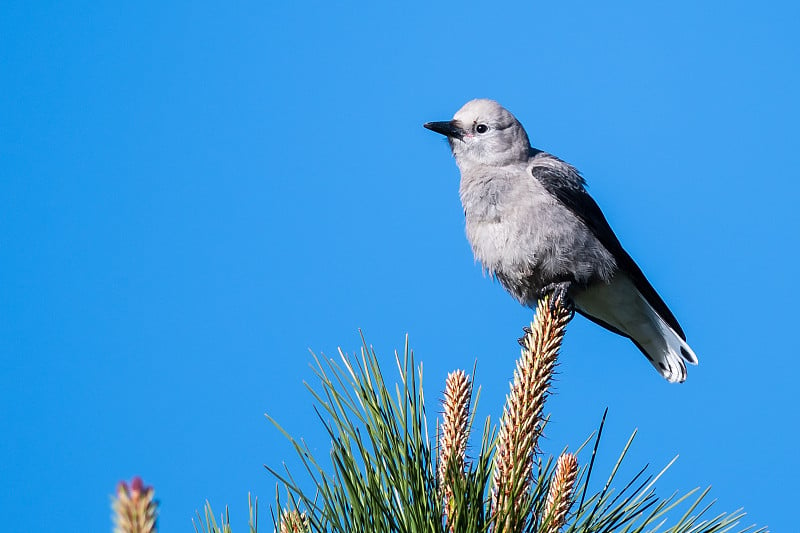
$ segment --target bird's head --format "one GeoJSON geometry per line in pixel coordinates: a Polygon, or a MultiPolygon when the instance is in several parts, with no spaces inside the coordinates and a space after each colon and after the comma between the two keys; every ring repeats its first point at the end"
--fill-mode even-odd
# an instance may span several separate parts
{"type": "Polygon", "coordinates": [[[424,127],[446,136],[459,166],[477,164],[493,166],[502,166],[521,161],[526,161],[530,155],[531,149],[528,137],[523,127],[514,116],[497,102],[487,99],[475,99],[465,104],[454,116],[452,120],[448,121],[425,123],[424,127]]]}

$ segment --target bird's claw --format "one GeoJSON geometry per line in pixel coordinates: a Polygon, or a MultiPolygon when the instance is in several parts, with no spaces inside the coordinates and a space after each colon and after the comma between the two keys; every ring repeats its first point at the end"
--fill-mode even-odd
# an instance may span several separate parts
{"type": "Polygon", "coordinates": [[[526,326],[522,328],[524,333],[524,335],[518,339],[518,343],[519,343],[521,347],[526,348],[527,346],[526,340],[528,335],[529,335],[533,332],[529,326],[526,326]]]}
{"type": "Polygon", "coordinates": [[[551,314],[555,314],[557,306],[569,310],[570,315],[574,315],[574,304],[568,293],[571,285],[569,281],[565,282],[551,283],[544,287],[541,292],[543,297],[549,295],[548,307],[551,314]]]}

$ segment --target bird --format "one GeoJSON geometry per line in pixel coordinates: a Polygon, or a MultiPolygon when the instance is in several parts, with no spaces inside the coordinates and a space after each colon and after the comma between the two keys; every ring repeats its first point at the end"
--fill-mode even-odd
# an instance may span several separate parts
{"type": "Polygon", "coordinates": [[[473,99],[456,112],[452,120],[425,123],[424,127],[446,137],[460,172],[459,193],[465,216],[466,234],[476,259],[489,274],[523,305],[534,307],[539,300],[547,296],[608,330],[631,340],[663,378],[672,383],[686,381],[686,363],[696,365],[698,360],[676,318],[633,259],[624,249],[595,200],[587,193],[585,179],[575,167],[553,155],[532,147],[525,129],[515,116],[496,101],[488,99],[473,99]]]}

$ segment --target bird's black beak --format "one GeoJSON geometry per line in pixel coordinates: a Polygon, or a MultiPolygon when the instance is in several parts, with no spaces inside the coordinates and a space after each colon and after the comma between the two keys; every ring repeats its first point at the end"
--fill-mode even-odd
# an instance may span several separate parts
{"type": "Polygon", "coordinates": [[[463,140],[464,131],[453,121],[443,121],[439,122],[429,122],[424,124],[424,127],[428,129],[446,136],[449,138],[456,138],[460,140],[463,140]]]}

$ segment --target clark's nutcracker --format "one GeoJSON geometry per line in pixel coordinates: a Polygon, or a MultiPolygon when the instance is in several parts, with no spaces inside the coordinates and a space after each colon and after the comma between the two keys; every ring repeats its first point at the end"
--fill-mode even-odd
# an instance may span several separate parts
{"type": "Polygon", "coordinates": [[[446,136],[461,174],[460,195],[466,218],[466,233],[476,258],[491,275],[497,278],[507,291],[524,305],[534,306],[538,300],[549,293],[594,322],[633,341],[662,376],[672,383],[686,380],[686,362],[697,364],[697,357],[685,341],[685,335],[673,314],[620,243],[598,206],[586,191],[584,179],[574,167],[554,156],[532,147],[523,126],[510,112],[493,100],[477,99],[466,103],[450,121],[425,123],[424,127],[446,136]]]}

